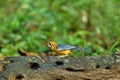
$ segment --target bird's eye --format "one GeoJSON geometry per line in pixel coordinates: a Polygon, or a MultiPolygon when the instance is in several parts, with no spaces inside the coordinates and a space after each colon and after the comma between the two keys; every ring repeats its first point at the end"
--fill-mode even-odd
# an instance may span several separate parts
{"type": "Polygon", "coordinates": [[[52,47],[54,46],[50,43],[48,43],[49,48],[50,47],[52,47]]]}

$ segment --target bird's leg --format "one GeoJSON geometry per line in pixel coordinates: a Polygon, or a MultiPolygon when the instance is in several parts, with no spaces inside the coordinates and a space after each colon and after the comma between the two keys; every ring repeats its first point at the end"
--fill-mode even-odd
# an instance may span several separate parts
{"type": "Polygon", "coordinates": [[[57,54],[53,52],[52,56],[56,56],[57,54]]]}
{"type": "Polygon", "coordinates": [[[82,57],[84,57],[85,56],[84,51],[83,49],[82,51],[82,57]]]}

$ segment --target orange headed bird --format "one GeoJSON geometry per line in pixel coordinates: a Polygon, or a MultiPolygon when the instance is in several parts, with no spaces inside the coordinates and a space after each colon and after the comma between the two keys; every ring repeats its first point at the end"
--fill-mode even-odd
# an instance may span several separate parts
{"type": "Polygon", "coordinates": [[[86,48],[80,48],[75,46],[63,44],[57,44],[57,43],[53,41],[49,41],[51,42],[47,42],[49,43],[47,44],[50,49],[55,52],[55,53],[64,55],[68,56],[69,53],[73,50],[84,50],[86,48]]]}

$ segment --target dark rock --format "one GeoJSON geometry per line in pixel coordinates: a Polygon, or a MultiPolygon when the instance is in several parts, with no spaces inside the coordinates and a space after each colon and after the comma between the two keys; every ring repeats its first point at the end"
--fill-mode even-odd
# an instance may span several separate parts
{"type": "Polygon", "coordinates": [[[104,56],[94,57],[90,56],[77,58],[71,57],[66,57],[62,58],[53,56],[49,56],[46,60],[46,58],[42,58],[38,56],[22,56],[20,57],[6,57],[4,60],[0,61],[0,64],[3,65],[0,72],[0,80],[93,80],[110,79],[119,79],[120,77],[119,70],[120,72],[119,67],[120,66],[119,64],[115,58],[116,57],[110,56],[104,56]]]}

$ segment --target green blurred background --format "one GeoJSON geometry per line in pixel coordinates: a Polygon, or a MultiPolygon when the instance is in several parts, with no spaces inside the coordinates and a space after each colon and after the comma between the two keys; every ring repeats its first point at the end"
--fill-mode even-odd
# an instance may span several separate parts
{"type": "MultiPolygon", "coordinates": [[[[85,50],[85,55],[90,55],[94,56],[101,55],[109,55],[117,51],[119,51],[120,42],[120,28],[120,1],[118,0],[0,0],[0,56],[14,56],[18,55],[17,50],[19,48],[23,50],[28,51],[39,53],[48,50],[44,45],[47,41],[55,41],[59,43],[69,44],[76,45],[81,47],[85,47],[89,48],[86,52],[85,50]]],[[[74,54],[77,55],[79,54],[74,54]]]]}

